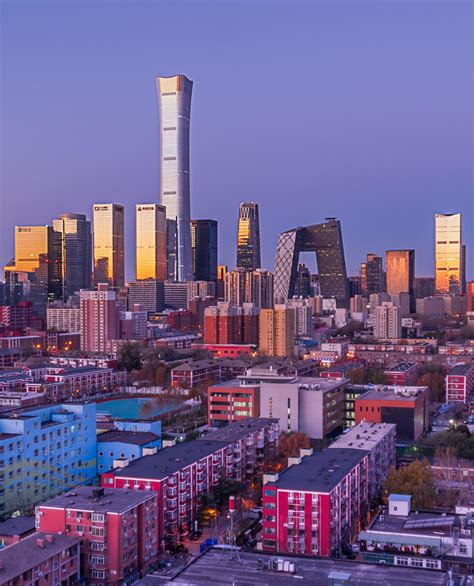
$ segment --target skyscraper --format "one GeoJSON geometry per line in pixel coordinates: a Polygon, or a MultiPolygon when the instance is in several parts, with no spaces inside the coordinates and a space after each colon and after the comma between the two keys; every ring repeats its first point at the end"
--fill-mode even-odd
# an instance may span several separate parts
{"type": "Polygon", "coordinates": [[[62,295],[64,301],[71,295],[83,289],[87,289],[91,287],[92,281],[92,241],[91,224],[83,214],[75,214],[65,213],[60,214],[58,218],[53,220],[53,230],[61,235],[62,263],[62,295]]]}
{"type": "Polygon", "coordinates": [[[94,204],[93,209],[94,261],[94,284],[107,283],[113,287],[123,287],[124,281],[124,206],[111,203],[109,204],[94,204]]]}
{"type": "Polygon", "coordinates": [[[440,294],[460,294],[462,290],[465,278],[463,274],[462,234],[461,217],[460,212],[455,214],[435,214],[435,266],[436,292],[440,294]]]}
{"type": "Polygon", "coordinates": [[[217,221],[208,219],[191,220],[191,242],[192,250],[193,272],[194,280],[207,281],[217,281],[218,234],[218,226],[217,221]]]}
{"type": "Polygon", "coordinates": [[[164,206],[156,204],[136,204],[136,280],[151,279],[165,281],[167,277],[166,238],[166,211],[164,206]]]}
{"type": "Polygon", "coordinates": [[[367,253],[367,261],[361,265],[361,274],[364,278],[364,272],[363,265],[365,265],[365,285],[367,294],[378,293],[383,292],[385,288],[384,285],[383,258],[373,253],[367,253]]]}
{"type": "Polygon", "coordinates": [[[254,304],[258,307],[264,309],[273,308],[274,302],[274,280],[273,273],[264,269],[257,269],[256,271],[247,271],[246,290],[246,302],[254,304]]]}
{"type": "Polygon", "coordinates": [[[260,248],[259,215],[258,203],[243,203],[240,204],[239,213],[237,241],[237,267],[254,270],[261,267],[260,248]]]}
{"type": "Polygon", "coordinates": [[[51,226],[15,226],[15,257],[14,262],[4,266],[6,281],[11,276],[6,273],[15,274],[15,281],[29,281],[28,299],[33,302],[33,310],[39,317],[45,317],[46,302],[62,298],[62,268],[61,235],[54,231],[51,226]]]}
{"type": "Polygon", "coordinates": [[[414,313],[416,309],[415,305],[414,286],[415,262],[415,250],[392,250],[386,251],[386,264],[387,286],[387,293],[390,295],[397,295],[401,293],[408,293],[410,301],[410,312],[414,313]]]}
{"type": "Polygon", "coordinates": [[[166,208],[166,213],[168,228],[167,256],[168,260],[168,276],[169,280],[188,281],[193,279],[190,227],[190,150],[189,146],[191,101],[193,82],[183,75],[178,75],[171,77],[156,77],[160,114],[160,182],[161,202],[166,208]]]}

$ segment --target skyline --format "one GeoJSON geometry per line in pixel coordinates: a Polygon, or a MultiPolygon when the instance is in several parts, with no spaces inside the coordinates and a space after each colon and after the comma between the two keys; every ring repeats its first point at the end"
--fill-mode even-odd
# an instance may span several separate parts
{"type": "MultiPolygon", "coordinates": [[[[469,280],[474,272],[472,92],[472,36],[469,23],[472,7],[462,1],[453,7],[431,6],[428,14],[418,6],[358,4],[356,12],[347,2],[348,21],[337,22],[338,11],[326,1],[314,6],[272,6],[272,19],[267,23],[265,6],[226,5],[227,12],[211,4],[215,17],[211,31],[205,19],[211,5],[187,6],[182,45],[172,44],[172,51],[165,49],[173,33],[153,23],[152,15],[171,20],[180,12],[170,6],[94,6],[95,21],[89,22],[87,5],[79,14],[74,3],[66,11],[59,5],[25,8],[4,2],[2,67],[4,83],[2,117],[1,230],[0,253],[2,265],[13,257],[14,225],[50,224],[59,213],[84,213],[92,220],[92,204],[113,201],[126,206],[126,280],[134,278],[134,211],[136,203],[159,203],[159,127],[154,76],[182,73],[194,80],[191,143],[191,219],[216,219],[219,223],[220,263],[235,267],[238,209],[240,201],[254,201],[260,205],[262,267],[273,270],[278,233],[298,226],[322,222],[327,215],[340,218],[349,276],[355,274],[368,251],[384,256],[387,249],[416,249],[416,276],[434,275],[434,213],[462,213],[463,239],[467,246],[469,280]],[[128,25],[135,43],[120,47],[120,37],[128,25]],[[92,50],[84,51],[79,37],[86,25],[92,50]],[[266,22],[265,46],[258,37],[259,27],[266,22]],[[371,37],[363,18],[371,10],[371,37]],[[111,17],[115,27],[106,30],[102,22],[111,17]],[[301,27],[301,36],[284,33],[301,27]],[[39,31],[44,31],[41,47],[37,44],[39,31]],[[382,38],[385,44],[373,50],[382,38]]],[[[304,255],[301,260],[314,270],[314,264],[304,255]]]]}

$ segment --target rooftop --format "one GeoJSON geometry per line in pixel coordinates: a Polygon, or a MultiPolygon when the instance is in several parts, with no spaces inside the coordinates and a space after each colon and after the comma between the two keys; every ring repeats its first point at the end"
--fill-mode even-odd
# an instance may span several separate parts
{"type": "Polygon", "coordinates": [[[389,368],[385,369],[385,372],[391,372],[389,373],[400,372],[405,372],[410,369],[417,366],[417,363],[409,362],[401,362],[394,365],[389,368]]]}
{"type": "Polygon", "coordinates": [[[225,389],[229,389],[240,388],[245,389],[258,387],[260,385],[256,384],[246,383],[239,377],[239,378],[215,384],[208,388],[211,390],[225,389]]]}
{"type": "Polygon", "coordinates": [[[122,513],[144,502],[157,493],[150,491],[139,491],[116,489],[105,489],[89,486],[80,486],[72,490],[59,496],[53,498],[41,504],[40,507],[79,510],[94,512],[101,512],[122,513]]]}
{"type": "Polygon", "coordinates": [[[248,418],[233,422],[219,429],[206,434],[195,441],[218,441],[228,443],[239,441],[245,435],[259,431],[272,424],[278,423],[278,419],[266,418],[248,418]]]}
{"type": "Polygon", "coordinates": [[[334,448],[325,450],[302,458],[300,464],[296,464],[279,474],[279,479],[275,482],[269,482],[268,487],[273,485],[280,489],[285,489],[297,491],[321,492],[326,493],[331,491],[367,454],[367,451],[356,449],[334,448]]]}
{"type": "Polygon", "coordinates": [[[97,438],[97,442],[116,442],[137,445],[145,445],[160,439],[159,436],[151,432],[144,432],[136,431],[138,432],[117,430],[112,430],[101,434],[97,438]]]}
{"type": "Polygon", "coordinates": [[[46,539],[47,535],[43,533],[35,533],[18,542],[0,550],[0,562],[4,568],[0,572],[0,578],[3,584],[29,570],[55,555],[60,553],[67,548],[80,543],[81,539],[54,534],[51,543],[46,539]],[[37,539],[44,539],[43,546],[37,545],[37,539]]]}
{"type": "Polygon", "coordinates": [[[357,400],[384,400],[405,402],[412,401],[422,395],[423,392],[428,388],[424,386],[394,386],[378,385],[371,387],[367,385],[368,391],[360,396],[357,400]]]}
{"type": "Polygon", "coordinates": [[[35,516],[18,516],[6,520],[0,523],[0,535],[5,536],[10,536],[21,535],[35,530],[35,516]]]}
{"type": "Polygon", "coordinates": [[[449,375],[466,375],[474,368],[474,364],[458,364],[453,367],[448,374],[449,375]]]}
{"type": "Polygon", "coordinates": [[[185,370],[189,371],[196,370],[213,367],[220,367],[220,362],[216,360],[199,360],[197,361],[193,361],[182,364],[174,367],[171,371],[181,371],[185,370]]]}
{"type": "Polygon", "coordinates": [[[429,584],[433,586],[441,586],[446,584],[446,574],[442,572],[409,568],[405,568],[326,559],[313,559],[295,556],[271,555],[260,552],[239,552],[239,559],[232,559],[230,552],[217,549],[211,549],[197,558],[175,577],[171,579],[157,576],[147,576],[137,583],[137,586],[157,586],[169,581],[176,584],[200,586],[223,585],[227,584],[231,585],[288,586],[295,586],[295,578],[302,579],[301,584],[323,585],[328,583],[328,577],[332,572],[347,573],[351,575],[350,586],[378,586],[385,584],[392,586],[419,586],[419,584],[429,584]],[[266,565],[272,559],[281,559],[294,563],[296,567],[296,574],[270,571],[266,569],[259,569],[259,560],[262,560],[262,565],[266,565]]]}
{"type": "Polygon", "coordinates": [[[336,439],[337,440],[328,447],[333,448],[351,448],[365,450],[370,450],[392,432],[395,437],[396,424],[386,423],[377,423],[361,422],[353,427],[336,439]]]}

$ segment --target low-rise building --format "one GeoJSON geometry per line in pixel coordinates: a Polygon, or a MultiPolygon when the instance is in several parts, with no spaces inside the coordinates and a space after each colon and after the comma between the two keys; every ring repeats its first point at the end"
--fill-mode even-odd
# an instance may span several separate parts
{"type": "Polygon", "coordinates": [[[221,371],[219,362],[216,360],[198,360],[184,363],[171,369],[171,381],[172,387],[176,387],[193,388],[205,384],[209,385],[216,381],[220,380],[221,371]]]}
{"type": "Polygon", "coordinates": [[[412,362],[399,362],[384,371],[387,385],[392,385],[405,386],[413,383],[417,377],[419,369],[419,364],[412,362]]]}
{"type": "Polygon", "coordinates": [[[18,542],[36,531],[35,524],[35,520],[34,516],[17,516],[8,519],[0,523],[0,549],[18,542]]]}
{"type": "Polygon", "coordinates": [[[52,535],[48,533],[36,533],[1,550],[0,551],[0,583],[4,586],[28,586],[32,585],[51,586],[73,586],[80,583],[80,555],[79,550],[80,538],[74,538],[63,535],[52,535]]]}
{"type": "Polygon", "coordinates": [[[258,418],[260,415],[260,387],[257,385],[247,385],[237,378],[230,381],[214,385],[208,389],[208,423],[209,427],[220,427],[232,422],[250,417],[254,417],[258,418]]]}
{"type": "Polygon", "coordinates": [[[459,402],[468,403],[474,390],[474,364],[459,364],[454,366],[446,376],[446,403],[459,402]]]}
{"type": "Polygon", "coordinates": [[[82,575],[88,585],[97,586],[104,584],[115,586],[131,584],[146,573],[152,563],[156,561],[159,548],[157,528],[157,495],[153,492],[128,491],[90,487],[80,487],[75,490],[57,497],[42,504],[36,508],[36,524],[39,530],[57,537],[77,538],[81,543],[82,575]]]}
{"type": "Polygon", "coordinates": [[[345,362],[340,362],[329,367],[330,368],[321,369],[319,375],[322,378],[331,378],[335,379],[340,378],[348,378],[351,372],[365,368],[364,367],[364,363],[359,361],[343,361],[345,362]]]}
{"type": "Polygon", "coordinates": [[[343,547],[353,542],[367,513],[368,495],[369,455],[365,450],[335,448],[312,454],[312,450],[301,450],[303,458],[289,458],[290,467],[279,474],[268,474],[264,476],[263,495],[263,551],[281,554],[286,553],[328,557],[339,554],[343,547]]]}
{"type": "Polygon", "coordinates": [[[21,351],[17,348],[0,348],[0,368],[6,368],[14,366],[16,361],[20,360],[21,356],[21,351]]]}
{"type": "Polygon", "coordinates": [[[64,386],[64,392],[68,398],[77,399],[82,399],[91,397],[109,392],[118,390],[126,386],[127,378],[126,371],[118,371],[111,368],[98,368],[90,366],[80,366],[76,367],[62,366],[49,366],[43,378],[44,382],[62,383],[64,386]]]}
{"type": "Polygon", "coordinates": [[[144,431],[111,430],[104,433],[99,434],[97,438],[97,465],[99,474],[106,472],[114,468],[119,461],[132,461],[138,458],[156,453],[157,449],[161,449],[161,437],[155,433],[144,431]]]}
{"type": "Polygon", "coordinates": [[[395,386],[375,385],[355,400],[355,414],[356,422],[393,423],[397,424],[397,441],[416,441],[429,429],[429,395],[428,388],[424,386],[395,386]]]}
{"type": "Polygon", "coordinates": [[[347,431],[328,447],[331,449],[338,448],[349,448],[353,449],[364,450],[369,453],[369,498],[373,500],[378,499],[381,495],[382,486],[386,479],[390,468],[396,466],[396,425],[387,423],[378,424],[374,423],[361,422],[347,431]]]}

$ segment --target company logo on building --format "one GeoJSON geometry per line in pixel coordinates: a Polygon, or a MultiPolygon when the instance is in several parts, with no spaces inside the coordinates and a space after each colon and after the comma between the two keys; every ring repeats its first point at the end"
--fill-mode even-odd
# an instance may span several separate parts
{"type": "Polygon", "coordinates": [[[154,211],[154,206],[139,206],[137,209],[137,211],[154,211]]]}
{"type": "Polygon", "coordinates": [[[107,211],[109,208],[109,206],[105,205],[101,206],[94,206],[94,211],[107,211]]]}

